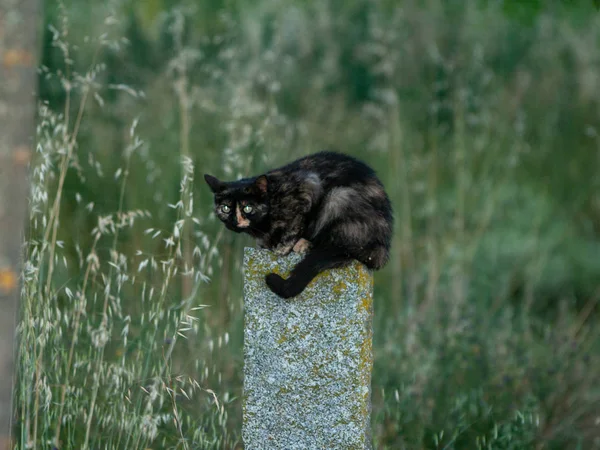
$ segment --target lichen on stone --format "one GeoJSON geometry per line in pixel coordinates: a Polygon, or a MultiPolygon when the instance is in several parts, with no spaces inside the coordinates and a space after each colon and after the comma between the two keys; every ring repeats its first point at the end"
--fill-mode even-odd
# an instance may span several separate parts
{"type": "Polygon", "coordinates": [[[244,290],[245,312],[244,347],[244,383],[243,438],[246,449],[370,449],[370,389],[372,365],[372,316],[373,312],[372,275],[363,264],[355,262],[347,267],[323,272],[298,297],[287,300],[282,299],[270,291],[264,280],[266,274],[276,272],[286,277],[292,267],[301,259],[301,255],[294,254],[281,258],[266,250],[246,248],[244,254],[244,290]]]}

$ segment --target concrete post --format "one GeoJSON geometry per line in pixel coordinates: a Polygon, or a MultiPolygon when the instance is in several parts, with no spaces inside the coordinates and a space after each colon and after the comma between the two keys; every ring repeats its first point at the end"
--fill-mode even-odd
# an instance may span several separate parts
{"type": "Polygon", "coordinates": [[[244,255],[244,292],[245,296],[243,438],[247,450],[266,449],[371,449],[370,427],[372,354],[372,275],[362,264],[355,262],[348,267],[324,272],[315,279],[300,296],[289,300],[281,299],[271,292],[264,282],[264,276],[272,271],[286,277],[290,269],[302,258],[295,254],[280,259],[269,251],[246,248],[244,255]]]}

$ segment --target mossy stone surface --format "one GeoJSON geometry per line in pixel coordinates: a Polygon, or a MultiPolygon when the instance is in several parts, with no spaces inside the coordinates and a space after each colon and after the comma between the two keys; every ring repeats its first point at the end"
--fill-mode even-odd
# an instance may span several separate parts
{"type": "Polygon", "coordinates": [[[246,449],[370,449],[370,390],[372,366],[372,345],[373,283],[371,273],[357,261],[345,268],[322,272],[298,297],[287,300],[281,299],[269,290],[264,280],[266,274],[274,272],[286,277],[290,270],[302,257],[296,254],[281,258],[266,250],[246,248],[244,252],[244,294],[245,298],[243,438],[246,449]]]}

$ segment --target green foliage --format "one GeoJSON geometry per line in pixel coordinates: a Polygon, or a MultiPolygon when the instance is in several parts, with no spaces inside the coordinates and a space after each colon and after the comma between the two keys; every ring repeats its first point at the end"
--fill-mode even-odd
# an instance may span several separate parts
{"type": "Polygon", "coordinates": [[[600,339],[598,330],[600,205],[598,114],[600,19],[589,4],[571,2],[323,1],[162,1],[120,3],[48,2],[40,82],[41,104],[25,267],[17,400],[18,449],[34,443],[69,448],[233,448],[240,443],[242,343],[241,250],[251,240],[224,232],[211,213],[211,196],[199,176],[206,172],[231,179],[252,174],[330,146],[365,159],[378,170],[396,210],[395,250],[389,265],[376,275],[373,436],[376,448],[487,449],[596,448],[600,435],[597,424],[600,339]]]}

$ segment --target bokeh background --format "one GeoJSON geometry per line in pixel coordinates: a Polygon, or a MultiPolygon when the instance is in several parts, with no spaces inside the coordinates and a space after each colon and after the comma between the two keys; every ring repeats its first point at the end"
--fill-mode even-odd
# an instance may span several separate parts
{"type": "Polygon", "coordinates": [[[211,213],[212,197],[201,176],[206,172],[225,179],[254,175],[311,152],[333,148],[361,158],[376,168],[393,201],[396,223],[391,263],[375,276],[374,361],[372,426],[375,449],[600,449],[600,14],[592,1],[314,0],[108,1],[46,0],[39,84],[38,147],[32,167],[31,220],[27,231],[16,399],[17,448],[98,449],[241,449],[243,311],[241,254],[251,239],[224,231],[211,213]]]}

